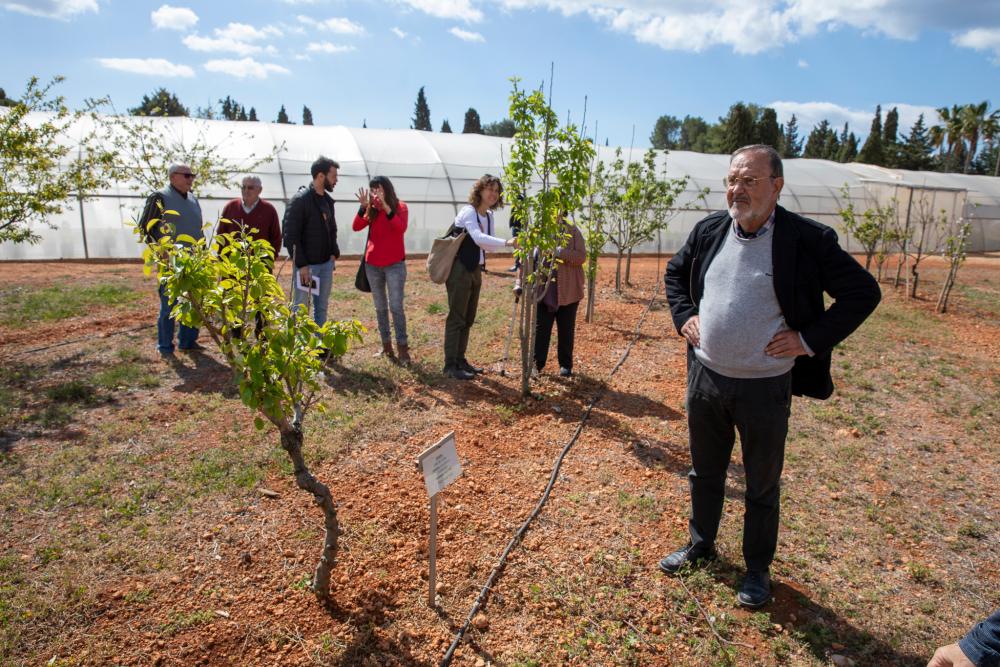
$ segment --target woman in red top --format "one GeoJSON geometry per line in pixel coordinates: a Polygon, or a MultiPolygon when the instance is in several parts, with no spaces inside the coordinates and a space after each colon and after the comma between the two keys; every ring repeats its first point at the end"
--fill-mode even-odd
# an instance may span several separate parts
{"type": "Polygon", "coordinates": [[[383,349],[381,354],[395,360],[390,331],[389,315],[391,311],[400,363],[405,365],[412,361],[409,354],[405,315],[403,307],[406,272],[404,238],[408,222],[408,210],[406,204],[398,199],[391,181],[386,176],[376,176],[369,182],[370,191],[362,188],[356,193],[360,207],[351,227],[357,232],[369,227],[369,234],[365,252],[366,274],[371,287],[383,349]]]}

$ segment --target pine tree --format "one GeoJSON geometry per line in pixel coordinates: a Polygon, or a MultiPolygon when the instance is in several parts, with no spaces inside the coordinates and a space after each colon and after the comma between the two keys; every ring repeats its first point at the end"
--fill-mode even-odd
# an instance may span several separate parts
{"type": "Polygon", "coordinates": [[[701,118],[686,115],[681,124],[679,141],[677,149],[682,150],[700,152],[707,152],[707,146],[706,142],[708,133],[708,123],[701,118]]]}
{"type": "Polygon", "coordinates": [[[161,87],[151,95],[144,95],[140,103],[137,107],[129,109],[129,114],[137,116],[189,116],[189,110],[182,105],[176,95],[161,87]]]}
{"type": "Polygon", "coordinates": [[[463,130],[461,131],[464,133],[470,133],[483,134],[480,117],[477,111],[473,108],[469,108],[465,114],[463,130]]]}
{"type": "Polygon", "coordinates": [[[731,106],[727,117],[719,120],[724,127],[720,148],[723,153],[730,154],[742,147],[754,143],[755,132],[753,115],[750,109],[740,101],[731,106]]]}
{"type": "Polygon", "coordinates": [[[253,122],[257,122],[258,120],[257,114],[255,108],[251,106],[249,113],[248,120],[253,122]]]}
{"type": "Polygon", "coordinates": [[[926,170],[931,168],[933,163],[931,156],[933,149],[929,136],[929,131],[924,122],[924,117],[921,113],[911,128],[908,136],[900,148],[898,167],[911,170],[926,170]]]}
{"type": "Polygon", "coordinates": [[[840,143],[836,132],[831,126],[827,131],[823,147],[823,159],[834,161],[837,160],[840,149],[840,143]]]}
{"type": "Polygon", "coordinates": [[[452,133],[452,130],[448,120],[444,118],[440,131],[442,133],[452,133]]]}
{"type": "MultiPolygon", "coordinates": [[[[853,161],[856,157],[858,149],[858,141],[856,136],[853,132],[849,132],[845,137],[842,133],[842,138],[839,152],[836,159],[841,163],[847,163],[853,161]]],[[[847,125],[845,122],[845,132],[847,132],[847,125]]]]}
{"type": "Polygon", "coordinates": [[[681,122],[678,118],[668,115],[663,115],[658,118],[655,124],[649,140],[653,148],[660,150],[671,150],[677,148],[680,136],[681,122]]]}
{"type": "Polygon", "coordinates": [[[779,150],[781,145],[782,135],[781,129],[777,121],[777,116],[776,112],[773,108],[767,107],[762,109],[760,117],[755,126],[755,137],[756,143],[764,144],[779,150]]]}
{"type": "Polygon", "coordinates": [[[312,111],[306,106],[304,105],[302,115],[302,125],[314,125],[312,111]]]}
{"type": "Polygon", "coordinates": [[[901,147],[899,142],[898,129],[898,110],[894,106],[886,115],[883,126],[882,139],[885,166],[894,167],[898,166],[901,159],[901,147]]]}
{"type": "Polygon", "coordinates": [[[502,120],[489,123],[482,127],[482,133],[488,136],[503,137],[512,138],[516,131],[516,127],[514,123],[511,119],[502,119],[502,120]]]}
{"type": "Polygon", "coordinates": [[[824,118],[820,123],[815,126],[808,136],[802,154],[802,158],[817,159],[826,159],[826,152],[828,140],[828,135],[832,132],[829,122],[824,118]]]}
{"type": "Polygon", "coordinates": [[[782,157],[787,159],[800,157],[802,149],[802,142],[798,137],[798,123],[795,115],[793,114],[784,129],[782,144],[783,150],[782,157]]]}
{"type": "Polygon", "coordinates": [[[279,110],[276,122],[283,124],[290,124],[290,121],[286,111],[284,105],[282,105],[279,110]]]}
{"type": "Polygon", "coordinates": [[[432,131],[430,111],[425,95],[423,86],[419,89],[415,105],[412,129],[426,131],[432,131]]]}
{"type": "Polygon", "coordinates": [[[237,120],[242,121],[247,121],[248,119],[247,113],[245,107],[242,105],[239,106],[239,112],[237,116],[237,120]]]}
{"type": "Polygon", "coordinates": [[[885,165],[885,155],[882,143],[882,133],[881,108],[878,104],[871,126],[869,135],[865,143],[858,154],[857,161],[863,163],[877,165],[885,165]]]}

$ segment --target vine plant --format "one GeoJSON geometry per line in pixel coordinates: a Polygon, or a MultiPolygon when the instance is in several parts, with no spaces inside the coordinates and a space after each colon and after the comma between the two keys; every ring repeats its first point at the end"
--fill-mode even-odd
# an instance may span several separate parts
{"type": "Polygon", "coordinates": [[[324,409],[318,401],[319,378],[324,354],[341,357],[352,342],[359,341],[364,329],[358,321],[328,322],[318,327],[302,306],[291,309],[267,261],[271,252],[269,242],[250,238],[248,230],[216,236],[211,243],[182,234],[173,239],[171,218],[177,212],[161,209],[161,216],[150,221],[146,230],[135,228],[141,239],[155,225],[166,227],[164,236],[144,248],[144,269],[148,276],[154,269],[169,298],[174,302],[173,317],[187,326],[204,328],[216,343],[233,371],[242,402],[256,412],[255,427],[262,430],[269,421],[278,431],[281,445],[291,459],[297,487],[311,494],[324,513],[325,537],[311,588],[321,601],[328,600],[331,572],[335,559],[340,531],[335,503],[328,487],[313,476],[303,459],[303,421],[311,408],[324,409]]]}
{"type": "Polygon", "coordinates": [[[509,116],[515,128],[511,157],[505,167],[505,178],[513,204],[513,214],[523,221],[515,253],[521,259],[523,296],[518,312],[518,331],[521,348],[522,396],[530,396],[529,381],[534,362],[536,307],[555,278],[558,262],[558,248],[571,238],[564,225],[566,218],[580,209],[587,195],[589,184],[589,170],[595,151],[590,141],[583,138],[575,125],[568,123],[563,127],[541,88],[529,93],[518,86],[518,78],[512,79],[509,116]],[[536,181],[541,183],[535,192],[528,192],[536,181]]]}

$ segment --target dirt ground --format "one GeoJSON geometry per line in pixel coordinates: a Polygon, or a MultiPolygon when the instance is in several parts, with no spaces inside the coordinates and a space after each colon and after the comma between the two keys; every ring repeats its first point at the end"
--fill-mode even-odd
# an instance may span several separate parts
{"type": "MultiPolygon", "coordinates": [[[[372,356],[379,344],[372,332],[328,373],[324,412],[308,415],[305,446],[312,471],[332,488],[344,529],[329,609],[318,605],[308,587],[322,541],[322,515],[296,486],[273,431],[256,432],[217,350],[163,362],[155,352],[156,289],[137,264],[0,263],[0,576],[0,663],[16,665],[437,665],[509,541],[538,501],[561,451],[595,395],[602,396],[560,471],[550,499],[512,556],[455,657],[458,665],[918,665],[1000,603],[1000,257],[975,256],[963,266],[948,314],[933,312],[944,268],[937,259],[924,262],[920,300],[908,300],[884,278],[884,302],[870,320],[834,353],[836,395],[827,401],[795,400],[788,442],[774,603],[755,614],[734,605],[741,575],[742,467],[735,453],[717,563],[679,578],[664,577],[655,563],[686,540],[688,452],[684,412],[685,350],[659,297],[638,329],[666,259],[639,257],[633,267],[633,288],[613,294],[613,261],[602,262],[595,323],[578,322],[573,378],[558,378],[554,349],[530,400],[520,399],[517,361],[498,374],[510,313],[510,277],[489,274],[470,350],[489,372],[470,384],[440,378],[444,288],[427,282],[420,262],[411,262],[406,305],[416,366],[404,370],[372,356]],[[414,462],[420,451],[453,429],[464,474],[440,496],[437,607],[427,608],[428,499],[414,462]],[[64,285],[108,288],[82,312],[48,321],[33,321],[18,308],[33,291],[64,285]],[[611,380],[608,374],[634,339],[628,358],[611,380]]],[[[370,299],[352,288],[355,262],[339,265],[330,315],[357,318],[375,331],[370,299]]]]}

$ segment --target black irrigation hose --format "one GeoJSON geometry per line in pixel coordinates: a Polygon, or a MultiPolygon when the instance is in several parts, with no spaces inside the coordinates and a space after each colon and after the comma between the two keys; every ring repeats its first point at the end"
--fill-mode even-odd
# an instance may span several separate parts
{"type": "MultiPolygon", "coordinates": [[[[58,347],[88,341],[93,341],[96,337],[92,334],[88,336],[61,342],[50,345],[32,349],[20,352],[19,354],[30,354],[44,351],[58,347]]],[[[136,327],[117,331],[99,336],[102,338],[140,331],[155,326],[155,322],[136,327]]]]}
{"type": "Polygon", "coordinates": [[[608,383],[628,358],[632,349],[640,336],[640,330],[645,319],[659,293],[659,277],[650,299],[638,321],[634,331],[633,337],[601,388],[586,408],[576,430],[559,455],[550,475],[548,483],[538,503],[508,544],[481,590],[470,611],[463,625],[459,630],[441,661],[440,667],[448,667],[453,659],[455,651],[460,644],[473,619],[483,606],[495,582],[505,568],[510,553],[520,544],[534,519],[538,516],[546,503],[557,479],[564,459],[580,435],[594,407],[606,393],[609,387],[608,383]]]}

